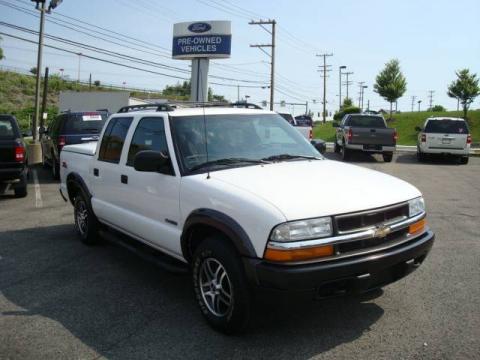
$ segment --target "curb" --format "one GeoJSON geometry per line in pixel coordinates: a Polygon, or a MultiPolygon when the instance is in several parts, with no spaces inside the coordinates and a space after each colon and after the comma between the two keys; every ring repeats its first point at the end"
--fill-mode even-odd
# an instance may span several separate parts
{"type": "MultiPolygon", "coordinates": [[[[396,148],[396,152],[416,152],[417,149],[416,146],[401,145],[397,145],[396,148]]],[[[470,156],[480,156],[480,148],[471,148],[470,151],[470,156]]],[[[327,142],[326,144],[327,148],[333,149],[333,142],[327,142]]]]}

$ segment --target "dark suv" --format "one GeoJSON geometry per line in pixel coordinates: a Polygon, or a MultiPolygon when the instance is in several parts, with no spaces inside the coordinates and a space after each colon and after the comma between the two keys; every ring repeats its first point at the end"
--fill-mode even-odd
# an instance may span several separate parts
{"type": "Polygon", "coordinates": [[[47,130],[41,130],[42,138],[41,142],[43,155],[43,163],[51,166],[52,172],[54,179],[59,179],[59,162],[61,149],[66,145],[82,143],[86,142],[97,141],[104,124],[108,116],[107,112],[96,111],[94,112],[66,112],[59,115],[51,122],[47,130]]]}
{"type": "Polygon", "coordinates": [[[14,116],[8,115],[0,115],[0,184],[7,183],[12,184],[16,197],[25,197],[27,194],[27,178],[28,172],[26,147],[16,120],[14,116]]]}

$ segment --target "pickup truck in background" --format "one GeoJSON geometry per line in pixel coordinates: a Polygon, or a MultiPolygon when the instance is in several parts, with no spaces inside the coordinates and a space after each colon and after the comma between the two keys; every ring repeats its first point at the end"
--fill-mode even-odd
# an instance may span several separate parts
{"type": "Polygon", "coordinates": [[[326,151],[326,142],[321,139],[313,139],[313,128],[310,124],[309,126],[306,121],[302,124],[300,124],[296,116],[295,118],[289,113],[277,113],[281,116],[306,138],[306,139],[310,141],[313,146],[323,155],[326,151]]]}
{"type": "Polygon", "coordinates": [[[60,155],[61,195],[73,204],[75,228],[84,244],[93,245],[99,241],[99,234],[123,233],[134,241],[169,255],[191,271],[195,299],[203,316],[213,328],[226,333],[239,332],[247,327],[255,291],[262,288],[278,291],[307,291],[319,297],[328,297],[350,292],[361,292],[385,286],[409,274],[421,265],[433,245],[434,235],[427,225],[424,200],[419,190],[402,180],[379,172],[326,159],[303,137],[277,113],[265,110],[224,107],[174,108],[164,104],[124,107],[106,121],[98,142],[65,146],[60,155]],[[299,185],[307,180],[320,185],[314,192],[310,187],[299,185]]]}
{"type": "Polygon", "coordinates": [[[16,197],[25,197],[27,194],[27,186],[28,162],[25,143],[16,120],[14,116],[8,115],[0,115],[0,185],[7,183],[12,185],[16,197]]]}
{"type": "Polygon", "coordinates": [[[396,148],[396,142],[398,137],[395,129],[388,128],[384,119],[381,115],[361,114],[346,114],[343,118],[340,124],[333,123],[333,126],[337,128],[334,144],[334,151],[342,154],[342,160],[348,160],[352,151],[360,151],[370,153],[378,153],[382,155],[385,162],[391,162],[396,148]]]}

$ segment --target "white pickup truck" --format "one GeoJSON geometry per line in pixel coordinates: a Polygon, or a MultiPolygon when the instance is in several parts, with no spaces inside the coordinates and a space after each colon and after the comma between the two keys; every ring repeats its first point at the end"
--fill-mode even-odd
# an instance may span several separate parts
{"type": "Polygon", "coordinates": [[[203,315],[215,329],[228,333],[243,330],[247,325],[252,304],[252,294],[259,287],[277,290],[313,292],[319,297],[372,290],[398,280],[420,266],[433,245],[434,235],[426,224],[425,206],[421,193],[413,186],[397,178],[367,169],[323,158],[308,141],[276,113],[259,109],[205,108],[172,109],[167,105],[125,107],[109,118],[101,134],[100,142],[66,146],[61,153],[61,195],[73,204],[75,227],[82,241],[89,245],[99,241],[98,230],[113,229],[175,258],[190,267],[197,301],[203,315]],[[306,179],[319,185],[315,188],[300,186],[306,179]]]}

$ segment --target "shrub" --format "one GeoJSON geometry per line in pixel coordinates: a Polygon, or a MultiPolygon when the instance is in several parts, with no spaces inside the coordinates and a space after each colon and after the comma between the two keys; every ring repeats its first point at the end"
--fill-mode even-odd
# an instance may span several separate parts
{"type": "Polygon", "coordinates": [[[338,121],[342,119],[346,114],[359,113],[361,112],[360,108],[355,106],[350,106],[352,107],[348,107],[341,110],[343,111],[337,112],[335,113],[333,119],[336,121],[338,121]]]}

